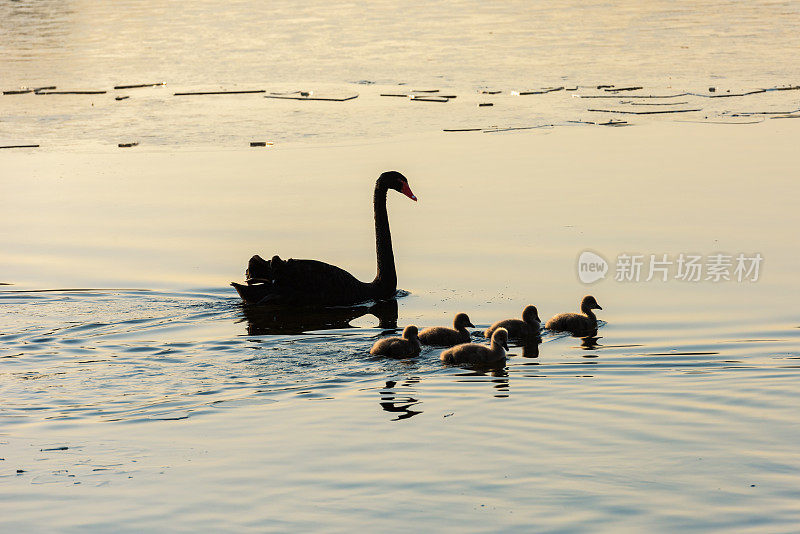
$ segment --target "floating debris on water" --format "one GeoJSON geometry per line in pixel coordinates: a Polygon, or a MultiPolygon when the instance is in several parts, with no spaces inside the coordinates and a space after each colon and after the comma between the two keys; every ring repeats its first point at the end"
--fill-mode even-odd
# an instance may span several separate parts
{"type": "Polygon", "coordinates": [[[108,92],[105,90],[83,90],[63,91],[59,91],[47,90],[43,89],[41,90],[34,91],[35,94],[40,95],[88,95],[101,94],[105,94],[108,92]]]}
{"type": "Polygon", "coordinates": [[[745,121],[727,120],[677,120],[676,122],[704,124],[729,125],[743,125],[758,124],[764,122],[765,119],[760,119],[758,120],[745,121]]]}
{"type": "Polygon", "coordinates": [[[51,90],[55,90],[57,86],[42,86],[44,87],[31,88],[25,87],[21,87],[15,90],[4,90],[2,94],[7,95],[25,94],[33,92],[38,94],[42,91],[51,90]]]}
{"type": "Polygon", "coordinates": [[[435,89],[437,90],[416,90],[406,93],[381,93],[380,96],[385,97],[398,97],[409,98],[412,100],[426,101],[439,102],[443,102],[448,100],[457,98],[457,95],[444,95],[436,94],[441,90],[435,89]]]}
{"type": "Polygon", "coordinates": [[[59,446],[57,447],[40,449],[41,452],[50,451],[56,451],[67,450],[70,448],[67,446],[59,446]]]}
{"type": "Polygon", "coordinates": [[[566,121],[567,123],[582,124],[594,125],[605,126],[632,126],[632,124],[628,122],[623,120],[618,120],[612,119],[606,122],[599,122],[579,120],[570,120],[566,121]]]}
{"type": "Polygon", "coordinates": [[[267,90],[235,90],[233,91],[210,91],[188,92],[180,92],[174,93],[174,96],[185,96],[208,95],[221,95],[240,94],[244,94],[265,93],[267,90]]]}
{"type": "MultiPolygon", "coordinates": [[[[563,98],[563,104],[575,107],[566,115],[550,114],[536,115],[534,120],[548,121],[557,126],[582,123],[607,126],[630,125],[624,122],[566,121],[571,116],[592,117],[584,113],[606,113],[610,116],[619,115],[651,116],[655,119],[668,114],[684,115],[687,119],[724,124],[746,124],[757,120],[727,120],[736,117],[756,117],[760,121],[768,118],[789,119],[800,117],[800,109],[793,109],[797,104],[786,91],[800,90],[800,85],[787,83],[772,86],[723,88],[706,84],[691,88],[667,85],[646,87],[635,85],[618,85],[607,84],[591,85],[577,83],[569,87],[562,85],[511,91],[485,87],[474,89],[479,98],[471,99],[468,93],[466,104],[480,108],[493,107],[497,103],[485,100],[487,96],[500,94],[517,96],[555,94],[545,100],[549,102],[563,98]],[[766,111],[739,111],[746,106],[736,98],[759,94],[749,101],[750,110],[762,105],[766,111]],[[606,105],[606,100],[599,100],[591,109],[582,102],[571,101],[570,97],[590,99],[614,99],[606,105]],[[709,100],[717,98],[727,98],[723,101],[709,100]],[[703,111],[703,115],[691,113],[703,111]],[[718,104],[709,106],[708,101],[718,104]]],[[[164,93],[157,91],[162,99],[170,96],[235,95],[261,94],[266,98],[274,99],[343,102],[359,98],[359,93],[352,93],[352,84],[345,88],[320,88],[323,92],[308,89],[279,92],[262,89],[226,89],[220,84],[206,86],[217,90],[164,93]]],[[[370,97],[402,98],[418,102],[445,103],[460,96],[439,88],[410,89],[411,84],[397,83],[368,89],[370,97]]],[[[4,94],[49,94],[100,95],[111,92],[115,101],[129,100],[134,95],[119,91],[123,89],[164,86],[166,82],[114,85],[116,91],[88,90],[57,90],[55,85],[36,87],[20,85],[3,90],[4,94]]],[[[444,128],[444,132],[467,131],[497,132],[531,128],[501,128],[491,126],[480,128],[444,128]]],[[[33,144],[12,144],[0,148],[40,148],[33,144]]],[[[226,103],[238,103],[251,101],[245,98],[237,101],[222,99],[226,103]]],[[[514,106],[502,105],[504,111],[514,113],[514,106]]],[[[133,132],[118,132],[118,136],[139,135],[133,132]]],[[[251,142],[245,138],[237,143],[240,147],[251,142]]],[[[122,143],[120,147],[132,147],[138,144],[122,143]]],[[[292,111],[294,106],[282,106],[284,111],[292,111]]],[[[32,139],[41,139],[41,135],[31,135],[32,139]]],[[[524,103],[514,100],[518,107],[524,103]]],[[[90,99],[92,105],[100,103],[90,99]]]]}
{"type": "Polygon", "coordinates": [[[533,95],[544,94],[564,90],[564,86],[559,86],[561,87],[546,88],[538,90],[526,91],[512,91],[512,95],[518,96],[533,95]]]}
{"type": "Polygon", "coordinates": [[[512,131],[523,130],[539,129],[553,127],[553,124],[543,124],[543,125],[516,127],[495,128],[489,129],[484,129],[482,133],[492,133],[512,131]]]}
{"type": "Polygon", "coordinates": [[[148,83],[140,84],[126,85],[122,85],[114,86],[115,90],[125,89],[142,88],[148,87],[165,86],[167,82],[161,82],[157,83],[148,83]]]}
{"type": "Polygon", "coordinates": [[[133,147],[138,146],[139,142],[133,142],[129,143],[122,143],[118,144],[118,147],[125,148],[133,147]]]}
{"type": "Polygon", "coordinates": [[[252,141],[254,142],[250,142],[250,147],[259,147],[272,146],[274,142],[256,141],[252,141]]]}
{"type": "Polygon", "coordinates": [[[681,113],[702,111],[702,109],[690,109],[668,110],[639,111],[619,110],[594,109],[589,109],[586,111],[593,112],[613,113],[622,114],[649,115],[656,114],[681,113]]]}
{"type": "Polygon", "coordinates": [[[641,86],[630,86],[632,87],[612,88],[605,88],[606,93],[607,92],[614,92],[633,91],[643,89],[643,87],[641,86]]]}
{"type": "Polygon", "coordinates": [[[720,94],[713,94],[709,95],[700,93],[687,93],[694,96],[698,96],[708,98],[720,98],[737,97],[763,93],[767,92],[767,89],[759,89],[740,93],[730,93],[728,92],[720,94]]]}
{"type": "Polygon", "coordinates": [[[686,105],[690,103],[688,101],[670,102],[646,102],[624,101],[620,101],[621,104],[628,104],[636,106],[665,106],[686,105]]]}
{"type": "Polygon", "coordinates": [[[298,91],[293,93],[285,94],[287,93],[272,93],[267,95],[263,98],[280,99],[319,101],[331,101],[340,102],[352,100],[358,97],[360,95],[356,94],[343,97],[332,97],[310,96],[314,92],[302,92],[298,91]],[[309,96],[303,96],[304,93],[309,96]]]}
{"type": "Polygon", "coordinates": [[[624,126],[631,126],[633,125],[628,122],[623,120],[613,120],[613,119],[606,122],[598,123],[597,124],[597,125],[604,126],[611,126],[615,127],[624,126]]]}
{"type": "MultiPolygon", "coordinates": [[[[630,98],[645,99],[661,99],[676,98],[685,96],[692,95],[692,93],[684,92],[685,93],[680,93],[668,95],[625,95],[625,98],[632,99],[630,98]]],[[[621,98],[617,95],[573,95],[579,98],[591,98],[610,99],[621,98]]]]}
{"type": "Polygon", "coordinates": [[[743,117],[757,115],[785,115],[792,114],[800,112],[800,109],[794,109],[796,110],[784,111],[769,111],[747,112],[738,112],[734,113],[728,112],[722,114],[728,114],[733,117],[737,117],[741,116],[743,117]]]}
{"type": "Polygon", "coordinates": [[[422,96],[412,95],[410,100],[414,101],[431,102],[449,102],[450,98],[445,96],[422,96]]]}

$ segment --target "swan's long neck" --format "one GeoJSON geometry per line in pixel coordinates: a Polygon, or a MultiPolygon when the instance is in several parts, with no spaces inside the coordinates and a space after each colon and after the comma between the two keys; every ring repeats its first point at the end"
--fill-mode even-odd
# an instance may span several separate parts
{"type": "Polygon", "coordinates": [[[453,324],[453,329],[460,333],[469,333],[467,330],[465,325],[459,320],[458,316],[454,319],[453,324]]]}
{"type": "Polygon", "coordinates": [[[596,324],[597,323],[597,319],[595,314],[592,309],[587,307],[582,309],[583,313],[594,323],[596,324]]]}
{"type": "Polygon", "coordinates": [[[377,273],[373,284],[377,286],[389,296],[396,290],[397,278],[395,267],[393,251],[386,204],[387,187],[377,182],[374,194],[374,212],[377,262],[377,273]]]}
{"type": "Polygon", "coordinates": [[[407,340],[412,343],[412,344],[416,349],[421,350],[421,343],[418,336],[418,332],[412,333],[414,334],[409,333],[407,334],[404,330],[403,334],[403,338],[407,340]]]}
{"type": "Polygon", "coordinates": [[[499,344],[496,340],[492,339],[490,348],[495,355],[500,356],[501,356],[505,354],[505,350],[500,343],[499,344]]]}

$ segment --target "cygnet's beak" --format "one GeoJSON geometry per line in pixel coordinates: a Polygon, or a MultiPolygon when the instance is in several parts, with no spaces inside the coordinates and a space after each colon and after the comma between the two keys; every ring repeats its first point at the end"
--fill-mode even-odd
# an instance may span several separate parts
{"type": "Polygon", "coordinates": [[[474,324],[473,324],[470,322],[468,322],[466,326],[468,326],[474,328],[475,328],[474,324]]]}
{"type": "Polygon", "coordinates": [[[603,308],[598,304],[596,304],[595,306],[595,310],[596,309],[602,310],[603,308]]]}
{"type": "Polygon", "coordinates": [[[407,183],[404,183],[400,192],[405,195],[409,198],[417,202],[417,198],[413,193],[407,183]]]}

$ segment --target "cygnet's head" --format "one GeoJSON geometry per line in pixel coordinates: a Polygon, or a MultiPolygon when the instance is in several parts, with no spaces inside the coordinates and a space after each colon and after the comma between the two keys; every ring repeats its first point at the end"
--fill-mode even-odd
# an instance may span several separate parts
{"type": "Polygon", "coordinates": [[[502,346],[508,352],[508,331],[504,328],[498,328],[493,334],[491,340],[492,344],[496,344],[502,346]]]}
{"type": "Polygon", "coordinates": [[[455,317],[454,322],[454,326],[458,329],[464,327],[474,327],[466,313],[458,313],[455,317]]]}
{"type": "Polygon", "coordinates": [[[541,323],[536,306],[530,305],[524,309],[522,314],[522,318],[524,322],[529,323],[541,323]]]}
{"type": "Polygon", "coordinates": [[[413,325],[409,325],[404,328],[403,333],[403,338],[411,340],[417,338],[418,334],[418,330],[417,326],[413,325]]]}
{"type": "Polygon", "coordinates": [[[590,295],[586,295],[582,300],[581,305],[581,310],[584,311],[595,309],[603,310],[601,309],[603,308],[599,305],[594,297],[590,295]]]}

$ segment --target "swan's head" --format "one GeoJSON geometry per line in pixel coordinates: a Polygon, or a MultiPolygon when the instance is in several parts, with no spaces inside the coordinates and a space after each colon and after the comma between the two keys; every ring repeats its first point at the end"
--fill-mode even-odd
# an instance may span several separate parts
{"type": "Polygon", "coordinates": [[[409,325],[404,328],[403,333],[403,338],[411,340],[417,338],[418,334],[418,330],[417,326],[413,325],[409,325]]]}
{"type": "Polygon", "coordinates": [[[541,321],[539,317],[537,307],[532,305],[528,305],[524,310],[522,314],[522,318],[524,322],[529,324],[540,323],[541,321]]]}
{"type": "Polygon", "coordinates": [[[597,309],[602,310],[602,307],[599,305],[594,297],[590,295],[586,295],[582,300],[581,305],[581,310],[585,312],[593,309],[597,309]]]}
{"type": "Polygon", "coordinates": [[[464,327],[470,327],[474,328],[474,326],[471,322],[467,314],[465,313],[460,313],[455,316],[454,321],[454,325],[456,329],[464,327]]]}
{"type": "Polygon", "coordinates": [[[389,189],[393,189],[405,195],[412,200],[417,201],[417,197],[414,195],[409,186],[406,177],[399,172],[395,171],[388,171],[381,174],[377,181],[389,189]]]}
{"type": "Polygon", "coordinates": [[[504,328],[498,328],[493,334],[491,339],[492,345],[498,345],[503,347],[508,352],[508,331],[504,328]]]}

